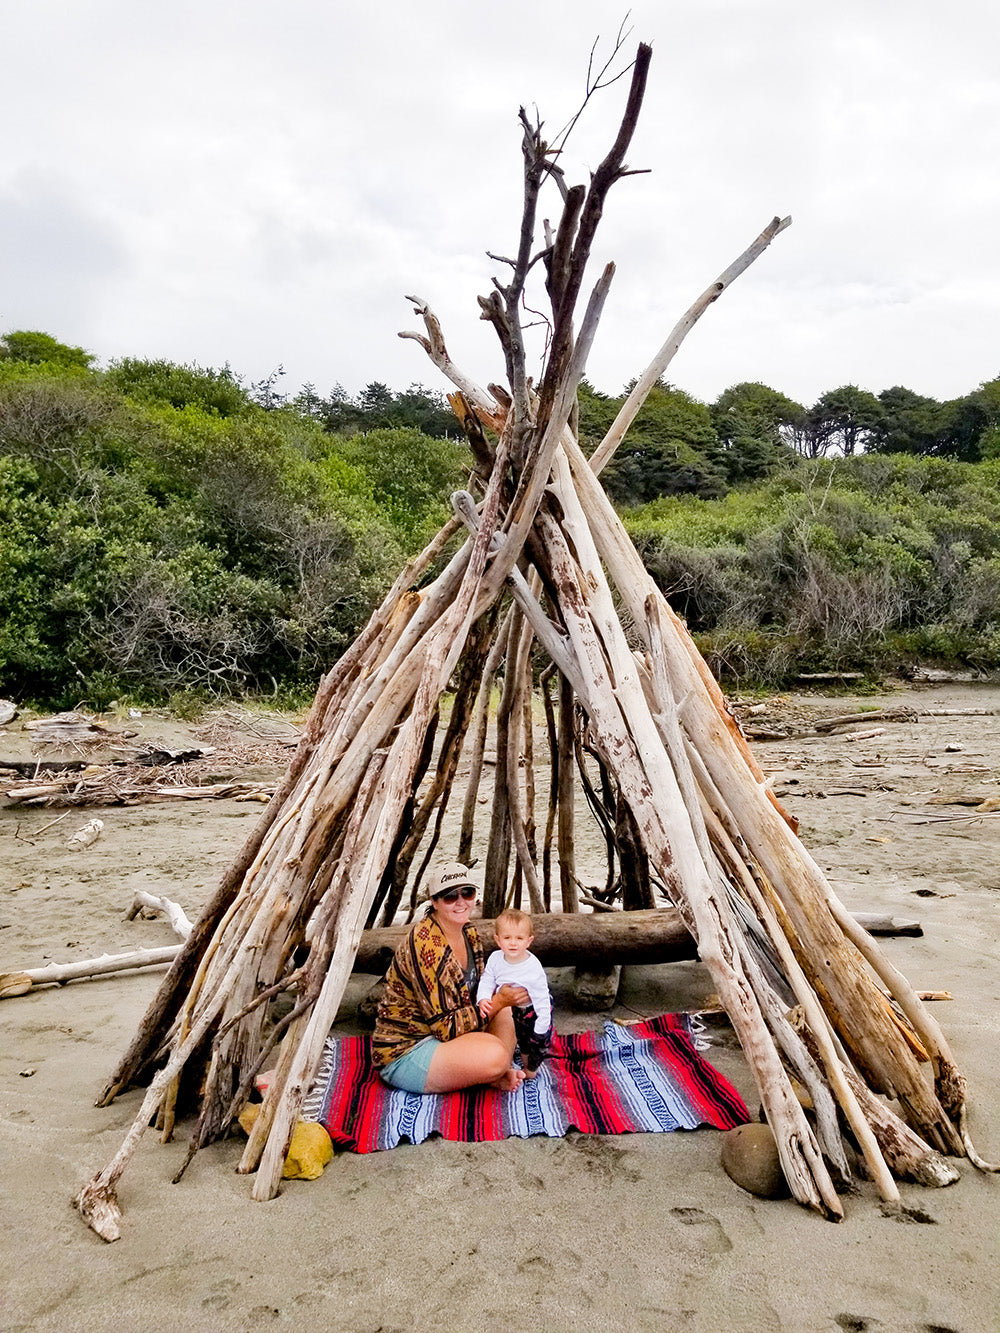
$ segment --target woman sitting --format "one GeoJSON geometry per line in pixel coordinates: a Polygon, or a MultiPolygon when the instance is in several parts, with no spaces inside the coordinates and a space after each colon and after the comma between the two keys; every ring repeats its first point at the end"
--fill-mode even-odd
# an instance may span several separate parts
{"type": "Polygon", "coordinates": [[[483,1018],[474,1000],[485,957],[476,930],[469,922],[478,892],[465,866],[455,863],[437,870],[430,880],[430,907],[397,949],[387,974],[372,1041],[372,1060],[385,1083],[412,1092],[442,1093],[485,1083],[507,1092],[516,1088],[525,1074],[511,1064],[516,1043],[511,1007],[529,1002],[523,988],[506,985],[494,994],[491,1016],[483,1018]]]}

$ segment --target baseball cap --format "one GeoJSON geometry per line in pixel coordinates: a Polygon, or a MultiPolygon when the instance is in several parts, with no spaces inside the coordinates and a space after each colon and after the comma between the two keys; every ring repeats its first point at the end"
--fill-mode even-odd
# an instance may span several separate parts
{"type": "Polygon", "coordinates": [[[451,888],[460,888],[464,886],[478,887],[470,876],[469,870],[463,864],[455,862],[446,864],[433,872],[428,881],[428,894],[432,899],[437,895],[451,888]]]}

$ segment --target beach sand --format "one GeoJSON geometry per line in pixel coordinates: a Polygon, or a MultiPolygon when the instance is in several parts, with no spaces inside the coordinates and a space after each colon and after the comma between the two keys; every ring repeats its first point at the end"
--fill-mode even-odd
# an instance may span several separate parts
{"type": "MultiPolygon", "coordinates": [[[[299,1329],[368,1333],[417,1330],[677,1330],[686,1333],[817,1333],[864,1329],[886,1333],[997,1333],[1000,1179],[960,1162],[961,1181],[944,1191],[902,1185],[904,1213],[886,1215],[869,1181],[844,1198],[845,1220],[831,1224],[790,1201],[763,1201],[742,1191],[722,1172],[715,1131],[462,1145],[437,1141],[366,1156],[339,1154],[318,1181],[288,1181],[276,1201],[252,1203],[249,1179],[234,1173],[243,1140],[233,1138],[200,1152],[179,1184],[169,1183],[185,1155],[185,1134],[163,1146],[148,1132],[121,1183],[122,1240],[107,1246],[82,1224],[69,1199],[116,1151],[142,1100],[138,1090],[99,1110],[93,1099],[134,1032],[163,972],[145,972],[45,989],[0,1002],[0,1256],[0,1330],[28,1332],[299,1329]]],[[[881,706],[918,710],[916,721],[881,723],[883,735],[851,744],[841,735],[757,742],[754,749],[801,825],[801,836],[849,908],[920,920],[924,934],[884,940],[885,952],[917,988],[952,992],[933,1009],[969,1082],[970,1129],[981,1156],[1000,1160],[1000,959],[1000,814],[973,816],[970,806],[932,804],[931,796],[1000,795],[1000,730],[996,716],[928,716],[926,709],[1000,709],[1000,687],[950,684],[902,688],[866,699],[784,697],[750,726],[881,706]]],[[[171,897],[195,915],[260,813],[254,803],[197,800],[71,811],[9,807],[0,811],[0,972],[174,942],[163,920],[123,920],[137,888],[171,897]],[[81,853],[66,850],[67,835],[95,815],[105,821],[101,839],[81,853]]],[[[615,1015],[624,1018],[702,1006],[714,988],[699,964],[626,969],[615,1015]]],[[[720,1030],[709,1055],[756,1111],[760,1099],[731,1031],[720,1030]]],[[[552,972],[557,1026],[575,1030],[603,1021],[567,1008],[568,973],[552,972]]],[[[187,729],[149,715],[134,724],[142,740],[177,744],[187,729]]],[[[31,737],[16,720],[0,738],[0,760],[31,753],[31,737]]],[[[355,1004],[371,980],[354,979],[348,999],[355,1004]]],[[[598,853],[581,832],[581,866],[598,853]]],[[[601,882],[601,862],[591,859],[592,883],[601,882]]]]}

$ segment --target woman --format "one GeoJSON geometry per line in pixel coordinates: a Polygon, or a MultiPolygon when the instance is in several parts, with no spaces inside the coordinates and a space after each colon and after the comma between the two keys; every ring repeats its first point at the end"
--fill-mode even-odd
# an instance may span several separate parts
{"type": "Polygon", "coordinates": [[[483,950],[474,927],[468,923],[478,894],[465,866],[455,863],[438,870],[430,881],[430,908],[399,946],[388,971],[372,1041],[373,1062],[386,1083],[412,1092],[442,1093],[485,1083],[509,1092],[520,1084],[525,1073],[511,1065],[516,1042],[511,1007],[528,1001],[523,988],[506,986],[496,993],[491,1017],[482,1018],[474,1000],[483,965],[483,950]]]}

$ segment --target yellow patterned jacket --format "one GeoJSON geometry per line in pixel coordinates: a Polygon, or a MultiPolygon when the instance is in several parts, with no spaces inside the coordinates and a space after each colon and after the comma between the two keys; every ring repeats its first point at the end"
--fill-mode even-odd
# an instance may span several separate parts
{"type": "MultiPolygon", "coordinates": [[[[484,1030],[489,1022],[481,1019],[475,1000],[475,988],[469,989],[462,967],[433,917],[428,915],[417,923],[397,949],[388,971],[372,1040],[372,1059],[376,1068],[383,1068],[428,1035],[446,1041],[465,1033],[484,1030]]],[[[478,976],[483,972],[484,953],[475,928],[466,923],[464,934],[478,976]]]]}

